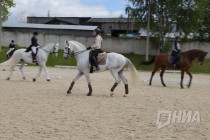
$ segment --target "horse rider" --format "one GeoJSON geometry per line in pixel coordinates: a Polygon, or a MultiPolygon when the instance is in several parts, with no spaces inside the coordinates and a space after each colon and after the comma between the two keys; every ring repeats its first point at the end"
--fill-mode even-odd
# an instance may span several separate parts
{"type": "Polygon", "coordinates": [[[174,40],[171,56],[173,57],[173,62],[171,63],[175,66],[173,67],[176,67],[176,63],[180,60],[179,59],[181,53],[180,42],[181,40],[180,36],[176,36],[175,38],[175,42],[174,40]]]}
{"type": "Polygon", "coordinates": [[[89,49],[93,49],[93,53],[91,57],[93,61],[93,65],[95,66],[97,71],[101,69],[99,68],[98,63],[98,58],[97,58],[99,53],[100,53],[103,51],[101,50],[102,46],[103,40],[101,36],[101,30],[98,28],[96,28],[93,32],[94,37],[95,35],[95,40],[93,45],[87,48],[89,51],[89,49]]]}
{"type": "Polygon", "coordinates": [[[12,54],[15,50],[16,45],[14,44],[14,40],[11,40],[10,44],[9,45],[9,49],[7,53],[7,59],[9,59],[12,54]]]}
{"type": "Polygon", "coordinates": [[[37,38],[38,34],[38,32],[33,32],[33,37],[31,39],[31,45],[27,48],[26,52],[32,51],[31,55],[32,53],[32,57],[33,61],[31,62],[36,63],[37,63],[36,57],[38,50],[39,46],[40,47],[38,43],[36,42],[38,42],[37,38]]]}

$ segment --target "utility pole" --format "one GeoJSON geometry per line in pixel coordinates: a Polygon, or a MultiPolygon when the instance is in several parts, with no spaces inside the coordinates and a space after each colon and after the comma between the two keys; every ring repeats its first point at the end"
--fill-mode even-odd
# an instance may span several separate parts
{"type": "Polygon", "coordinates": [[[47,17],[50,17],[50,10],[48,10],[47,15],[47,17]]]}
{"type": "Polygon", "coordinates": [[[150,30],[150,13],[151,15],[150,10],[150,0],[148,0],[148,15],[147,28],[147,34],[146,47],[146,51],[145,60],[148,61],[149,59],[149,44],[150,30]]]}
{"type": "Polygon", "coordinates": [[[128,12],[127,25],[127,35],[129,33],[130,29],[130,9],[128,7],[127,11],[128,9],[127,13],[128,12]]]}
{"type": "Polygon", "coordinates": [[[2,38],[2,0],[0,0],[0,52],[1,52],[2,38]]]}
{"type": "Polygon", "coordinates": [[[128,2],[129,4],[128,0],[126,0],[126,10],[128,15],[127,20],[127,35],[129,32],[129,28],[130,20],[129,22],[130,18],[129,20],[130,16],[130,8],[128,2]]]}

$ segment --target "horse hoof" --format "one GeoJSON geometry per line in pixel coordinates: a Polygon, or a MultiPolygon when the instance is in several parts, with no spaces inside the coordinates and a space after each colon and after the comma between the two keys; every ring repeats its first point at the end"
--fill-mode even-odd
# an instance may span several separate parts
{"type": "Polygon", "coordinates": [[[151,84],[150,82],[149,86],[153,85],[151,84]]]}
{"type": "Polygon", "coordinates": [[[190,85],[188,85],[188,88],[190,88],[190,85]]]}
{"type": "Polygon", "coordinates": [[[25,76],[24,78],[23,76],[23,80],[26,80],[25,76]]]}
{"type": "Polygon", "coordinates": [[[88,93],[87,96],[92,96],[92,93],[88,93]]]}
{"type": "Polygon", "coordinates": [[[184,89],[184,87],[181,87],[181,89],[184,89]]]}
{"type": "Polygon", "coordinates": [[[3,71],[6,71],[6,69],[3,69],[3,71]]]}
{"type": "Polygon", "coordinates": [[[8,80],[10,80],[9,76],[7,79],[8,80]]]}
{"type": "Polygon", "coordinates": [[[112,93],[114,92],[110,93],[110,96],[113,97],[114,93],[112,93]]]}
{"type": "Polygon", "coordinates": [[[126,93],[123,97],[127,97],[126,93]]]}
{"type": "Polygon", "coordinates": [[[33,82],[36,82],[36,80],[37,79],[33,78],[33,82]]]}
{"type": "Polygon", "coordinates": [[[67,95],[71,94],[71,91],[67,91],[67,95]]]}
{"type": "Polygon", "coordinates": [[[165,85],[163,85],[163,87],[168,87],[165,85]]]}
{"type": "Polygon", "coordinates": [[[47,79],[47,82],[50,82],[50,79],[47,79]]]}

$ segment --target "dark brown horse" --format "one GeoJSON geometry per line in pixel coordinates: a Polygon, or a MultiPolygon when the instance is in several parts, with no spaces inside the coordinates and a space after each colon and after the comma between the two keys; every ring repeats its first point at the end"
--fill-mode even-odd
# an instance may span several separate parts
{"type": "MultiPolygon", "coordinates": [[[[190,70],[193,60],[197,59],[200,65],[203,65],[204,60],[206,56],[209,53],[198,49],[193,49],[182,53],[183,57],[182,61],[180,61],[177,65],[178,68],[181,69],[181,80],[180,84],[181,88],[185,88],[183,86],[183,81],[185,71],[190,77],[190,80],[188,86],[189,87],[191,86],[192,78],[192,73],[191,75],[190,70]]],[[[155,62],[155,66],[152,73],[149,84],[150,85],[152,84],[152,80],[154,75],[159,69],[160,67],[161,71],[160,74],[161,82],[164,87],[166,87],[166,84],[164,83],[163,76],[166,69],[166,68],[173,67],[174,67],[170,62],[169,64],[168,56],[169,58],[169,54],[164,53],[160,54],[159,54],[153,57],[151,61],[141,63],[144,65],[149,65],[155,62]]]]}

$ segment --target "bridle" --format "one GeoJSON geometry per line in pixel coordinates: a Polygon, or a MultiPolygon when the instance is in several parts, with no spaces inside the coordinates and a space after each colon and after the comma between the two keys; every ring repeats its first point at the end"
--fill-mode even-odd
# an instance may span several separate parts
{"type": "Polygon", "coordinates": [[[69,56],[76,56],[81,54],[87,51],[88,50],[77,51],[79,52],[73,52],[71,53],[69,46],[67,49],[68,49],[68,51],[63,53],[66,54],[69,56]]]}
{"type": "Polygon", "coordinates": [[[196,62],[199,63],[204,63],[202,62],[204,61],[200,60],[202,56],[197,56],[195,59],[196,62]]]}

